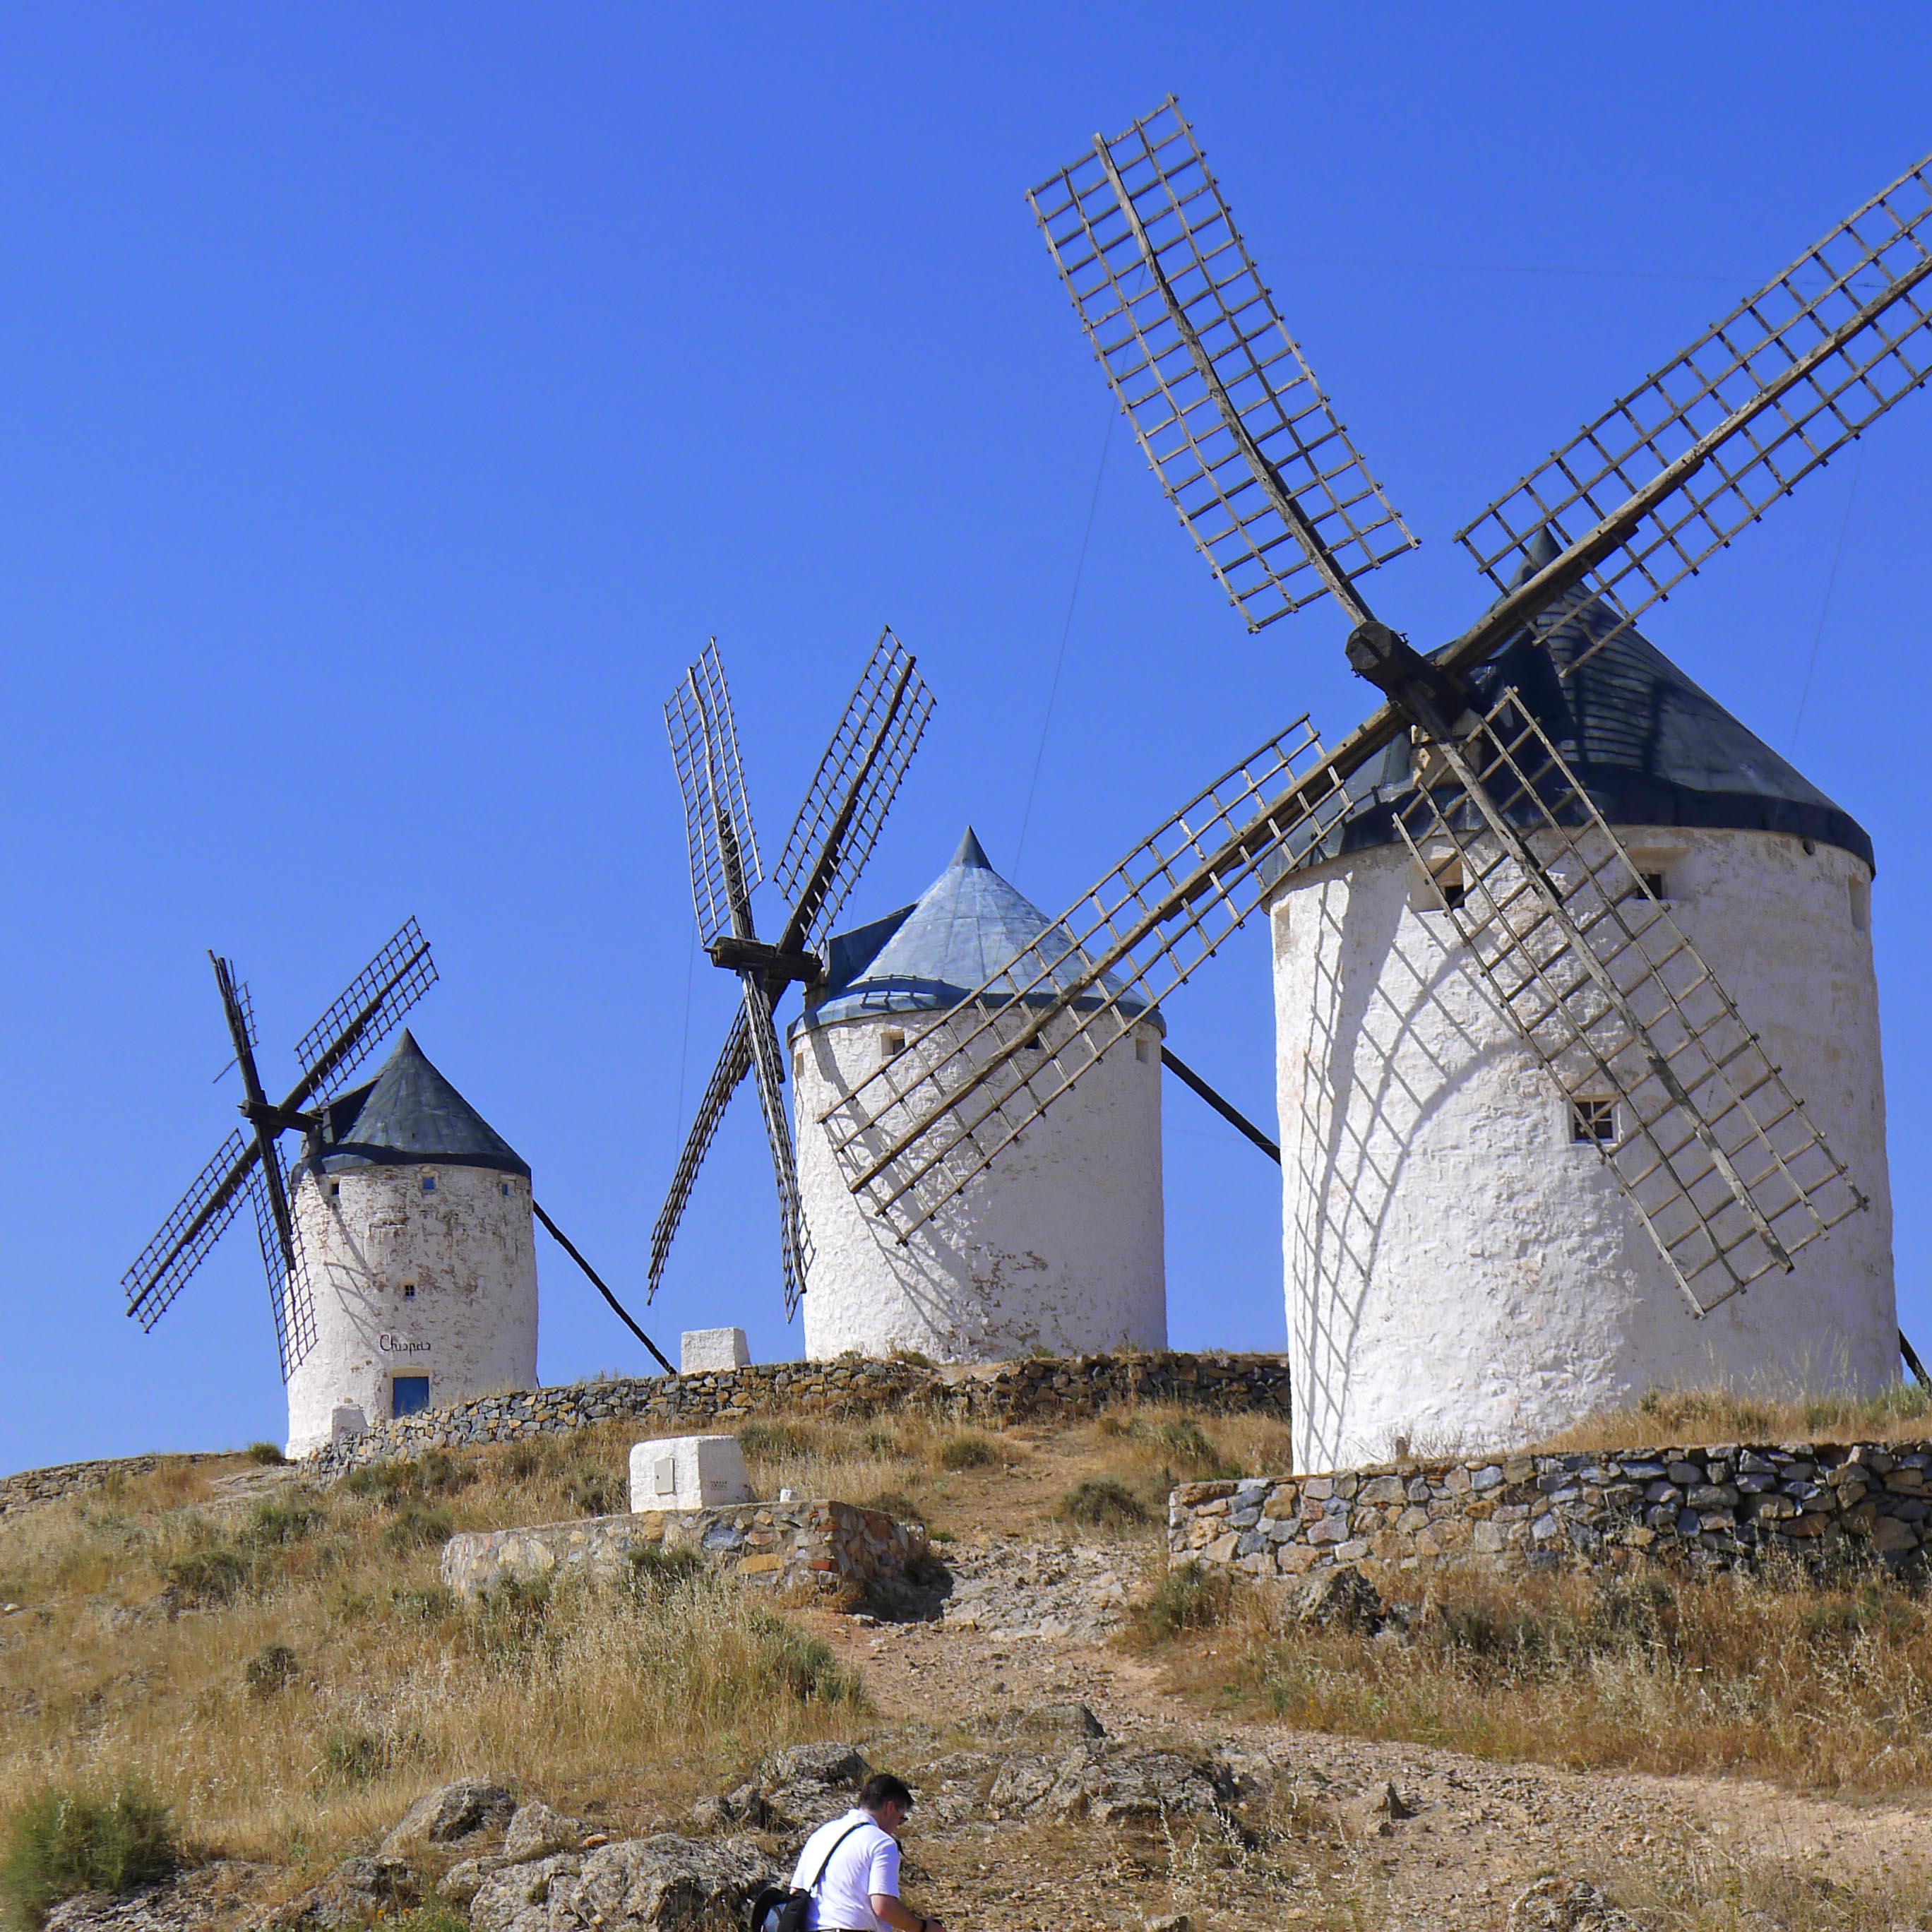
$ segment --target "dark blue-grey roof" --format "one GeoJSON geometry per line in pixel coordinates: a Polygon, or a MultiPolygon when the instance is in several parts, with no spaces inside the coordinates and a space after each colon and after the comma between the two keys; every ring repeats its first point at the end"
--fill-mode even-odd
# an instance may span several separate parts
{"type": "MultiPolygon", "coordinates": [[[[1575,662],[1617,622],[1603,603],[1578,590],[1562,600],[1565,615],[1544,645],[1525,634],[1469,676],[1483,710],[1511,687],[1570,763],[1603,816],[1612,825],[1762,830],[1813,839],[1839,848],[1873,867],[1873,844],[1864,830],[1634,629],[1624,631],[1582,664],[1575,662]]],[[[1396,842],[1392,812],[1412,790],[1411,746],[1402,737],[1361,769],[1348,784],[1357,802],[1317,852],[1304,856],[1303,864],[1396,842]]],[[[1554,548],[1539,548],[1523,566],[1518,581],[1554,556],[1554,548]]]]}
{"type": "MultiPolygon", "coordinates": [[[[797,1024],[809,1027],[883,1014],[950,1010],[1021,955],[1029,956],[1014,976],[1022,985],[1072,948],[1072,938],[995,872],[970,826],[949,866],[915,904],[832,940],[828,951],[828,978],[797,1024]],[[1050,940],[1045,956],[1034,950],[1044,938],[1050,940]]],[[[1070,959],[1058,966],[1028,1003],[1044,1004],[1076,976],[1078,969],[1070,959]]],[[[1147,1001],[1130,993],[1120,1001],[1123,1012],[1148,1015],[1147,1001]]],[[[1100,1003],[1098,994],[1076,1003],[1083,1009],[1100,1003]]],[[[1111,995],[1120,983],[1109,975],[1102,982],[1111,995]]],[[[1165,1030],[1160,1015],[1148,1016],[1165,1030]]]]}
{"type": "Polygon", "coordinates": [[[321,1166],[326,1172],[361,1166],[424,1164],[477,1167],[530,1177],[530,1168],[484,1120],[424,1054],[406,1028],[373,1080],[331,1103],[324,1131],[321,1166]]]}

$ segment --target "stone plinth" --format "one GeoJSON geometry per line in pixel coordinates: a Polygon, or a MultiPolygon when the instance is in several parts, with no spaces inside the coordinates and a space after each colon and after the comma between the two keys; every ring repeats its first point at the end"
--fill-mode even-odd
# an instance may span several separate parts
{"type": "Polygon", "coordinates": [[[605,1582],[621,1579],[638,1552],[654,1548],[694,1547],[722,1570],[760,1587],[856,1600],[880,1586],[902,1582],[928,1548],[924,1528],[842,1502],[813,1501],[608,1516],[556,1524],[460,1534],[446,1544],[441,1562],[441,1580],[456,1593],[468,1598],[512,1580],[526,1583],[572,1576],[605,1582]]]}
{"type": "Polygon", "coordinates": [[[1190,1483],[1172,1492],[1168,1516],[1169,1562],[1222,1564],[1258,1578],[1294,1577],[1338,1565],[1358,1565],[1376,1577],[1428,1565],[1458,1563],[1509,1571],[1587,1563],[1618,1567],[1657,1560],[1725,1568],[1778,1556],[1812,1567],[1865,1558],[1900,1567],[1932,1555],[1932,1442],[1658,1448],[1384,1464],[1314,1476],[1190,1483]]]}
{"type": "Polygon", "coordinates": [[[720,1434],[652,1439],[633,1445],[629,1461],[630,1502],[633,1512],[700,1510],[752,1502],[756,1498],[736,1436],[720,1434]]]}
{"type": "Polygon", "coordinates": [[[749,1366],[751,1359],[746,1331],[740,1327],[730,1327],[682,1332],[680,1352],[680,1372],[686,1376],[732,1371],[749,1366]]]}

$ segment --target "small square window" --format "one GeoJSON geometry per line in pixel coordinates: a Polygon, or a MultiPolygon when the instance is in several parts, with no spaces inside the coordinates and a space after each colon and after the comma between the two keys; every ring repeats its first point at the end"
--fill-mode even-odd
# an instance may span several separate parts
{"type": "Polygon", "coordinates": [[[1616,1103],[1613,1100],[1604,1098],[1580,1098],[1571,1102],[1572,1143],[1602,1146],[1613,1144],[1616,1138],[1616,1103]]]}
{"type": "Polygon", "coordinates": [[[882,1060],[889,1060],[904,1050],[906,1042],[905,1033],[896,1029],[882,1029],[880,1038],[880,1055],[882,1060]]]}
{"type": "Polygon", "coordinates": [[[510,1185],[506,1183],[500,1183],[500,1193],[502,1198],[508,1198],[512,1192],[510,1185]]]}
{"type": "Polygon", "coordinates": [[[425,1193],[435,1191],[436,1186],[436,1178],[433,1177],[427,1177],[423,1179],[422,1185],[422,1191],[425,1193]]]}
{"type": "Polygon", "coordinates": [[[412,1282],[402,1283],[401,1293],[404,1299],[412,1299],[416,1298],[417,1292],[416,1284],[412,1282]]]}
{"type": "Polygon", "coordinates": [[[1144,1036],[1136,1038],[1136,1055],[1137,1061],[1143,1064],[1150,1063],[1157,1058],[1157,1050],[1153,1040],[1144,1036]]]}
{"type": "Polygon", "coordinates": [[[329,1190],[331,1198],[340,1197],[340,1184],[338,1182],[331,1182],[329,1190]]]}
{"type": "Polygon", "coordinates": [[[1652,898],[1660,902],[1668,899],[1667,874],[1663,871],[1646,870],[1640,875],[1646,890],[1652,898]]]}
{"type": "Polygon", "coordinates": [[[1413,902],[1418,910],[1456,910],[1466,903],[1466,882],[1460,854],[1452,851],[1430,856],[1425,861],[1428,877],[1427,888],[1420,890],[1413,902]]]}

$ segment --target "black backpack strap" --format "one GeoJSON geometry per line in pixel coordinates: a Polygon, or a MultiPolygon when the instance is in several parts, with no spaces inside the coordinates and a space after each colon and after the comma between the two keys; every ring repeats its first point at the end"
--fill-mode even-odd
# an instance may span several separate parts
{"type": "Polygon", "coordinates": [[[831,1858],[846,1840],[855,1832],[874,1821],[867,1816],[851,1826],[836,1840],[822,1858],[818,1872],[806,1888],[808,1892],[815,1892],[822,1882],[831,1858]]]}

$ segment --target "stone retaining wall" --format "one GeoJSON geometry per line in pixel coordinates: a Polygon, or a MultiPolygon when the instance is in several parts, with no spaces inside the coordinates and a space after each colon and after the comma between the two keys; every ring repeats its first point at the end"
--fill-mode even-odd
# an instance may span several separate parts
{"type": "Polygon", "coordinates": [[[166,1456],[159,1454],[89,1461],[26,1471],[0,1479],[0,1520],[35,1505],[72,1495],[99,1490],[116,1478],[149,1474],[164,1462],[186,1462],[209,1460],[206,1455],[166,1456]]]}
{"type": "Polygon", "coordinates": [[[768,1364],[704,1375],[604,1380],[482,1397],[380,1424],[348,1443],[326,1446],[304,1460],[304,1467],[327,1479],[366,1463],[413,1456],[425,1450],[504,1442],[614,1420],[638,1421],[655,1432],[680,1433],[771,1409],[856,1417],[918,1406],[950,1418],[996,1426],[1024,1420],[1088,1416],[1109,1406],[1137,1400],[1175,1402],[1210,1412],[1263,1411],[1288,1415],[1289,1400],[1288,1363],[1280,1355],[1162,1353],[1031,1359],[971,1368],[940,1367],[914,1360],[874,1360],[850,1356],[827,1362],[768,1364]]]}
{"type": "Polygon", "coordinates": [[[1465,1563],[1507,1570],[1554,1567],[1562,1563],[1622,1564],[1659,1561],[1724,1568],[1780,1554],[1814,1568],[1850,1557],[1876,1558],[1894,1568],[1918,1563],[1932,1541],[1932,1442],[1665,1448],[1387,1464],[1317,1476],[1195,1483],[1174,1490],[1168,1508],[1170,1564],[1193,1559],[1231,1567],[1258,1577],[1292,1577],[1336,1565],[1358,1565],[1372,1576],[1436,1564],[1465,1563]]]}
{"type": "Polygon", "coordinates": [[[606,1582],[622,1576],[637,1552],[656,1546],[698,1548],[720,1568],[748,1582],[778,1591],[818,1593],[852,1603],[904,1582],[928,1548],[923,1527],[902,1524],[886,1514],[837,1501],[749,1504],[686,1512],[644,1512],[531,1527],[458,1534],[446,1544],[441,1561],[441,1579],[448,1588],[466,1598],[511,1580],[528,1582],[566,1575],[606,1582]]]}

